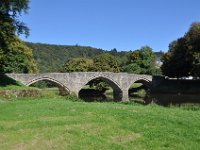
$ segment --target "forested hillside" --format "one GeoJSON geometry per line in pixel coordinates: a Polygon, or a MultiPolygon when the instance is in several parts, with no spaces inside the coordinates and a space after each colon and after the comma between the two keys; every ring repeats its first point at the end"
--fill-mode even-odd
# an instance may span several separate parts
{"type": "MultiPolygon", "coordinates": [[[[87,46],[82,46],[76,45],[72,46],[64,45],[53,45],[49,44],[35,43],[25,42],[25,44],[33,50],[33,55],[38,65],[39,72],[60,72],[62,69],[64,64],[70,60],[74,58],[87,58],[92,59],[96,56],[100,55],[101,54],[107,53],[112,55],[118,60],[121,67],[127,64],[127,61],[128,63],[131,52],[132,51],[123,51],[119,52],[115,49],[113,49],[109,51],[95,48],[87,46]]],[[[157,58],[160,57],[160,53],[158,52],[159,53],[155,53],[157,58]]]]}
{"type": "Polygon", "coordinates": [[[56,72],[60,71],[65,63],[73,58],[93,58],[98,55],[105,53],[109,53],[113,55],[118,59],[121,64],[125,64],[127,60],[128,54],[128,52],[117,52],[117,50],[115,49],[108,51],[91,47],[85,46],[73,45],[75,46],[59,45],[54,45],[38,43],[33,43],[25,42],[28,47],[32,48],[34,57],[38,65],[39,71],[42,72],[56,72]]]}

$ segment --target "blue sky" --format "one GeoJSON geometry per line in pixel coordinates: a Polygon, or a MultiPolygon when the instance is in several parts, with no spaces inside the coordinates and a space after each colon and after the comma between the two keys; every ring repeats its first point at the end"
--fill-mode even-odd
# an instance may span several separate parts
{"type": "Polygon", "coordinates": [[[74,45],[76,44],[86,46],[90,46],[107,50],[114,48],[120,51],[123,50],[134,50],[146,45],[150,46],[155,51],[167,51],[170,42],[184,35],[190,26],[192,22],[200,22],[200,0],[59,0],[55,1],[47,0],[30,0],[30,8],[27,15],[23,15],[21,19],[30,27],[30,35],[27,39],[22,36],[21,37],[24,41],[47,43],[65,45],[74,45]]]}

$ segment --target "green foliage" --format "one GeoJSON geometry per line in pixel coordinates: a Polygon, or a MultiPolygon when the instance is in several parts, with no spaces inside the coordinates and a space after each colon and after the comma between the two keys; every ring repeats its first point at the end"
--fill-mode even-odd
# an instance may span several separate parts
{"type": "Polygon", "coordinates": [[[15,36],[15,38],[6,45],[6,49],[0,47],[0,72],[7,73],[15,72],[16,73],[32,73],[37,72],[37,68],[34,58],[33,60],[32,50],[25,45],[24,44],[20,39],[15,36]]]}
{"type": "Polygon", "coordinates": [[[126,72],[140,74],[154,74],[156,69],[155,66],[155,55],[150,47],[146,46],[145,46],[140,49],[141,50],[136,50],[131,53],[129,57],[129,61],[128,61],[127,65],[123,66],[122,69],[123,72],[126,72]]]}
{"type": "Polygon", "coordinates": [[[83,72],[92,71],[93,64],[93,60],[84,58],[75,58],[71,60],[65,64],[63,68],[63,72],[83,72]]]}
{"type": "Polygon", "coordinates": [[[180,38],[177,40],[172,42],[169,46],[169,51],[164,55],[163,60],[163,64],[161,68],[164,75],[171,77],[175,77],[192,76],[200,76],[200,23],[193,23],[188,31],[184,36],[185,37],[180,38]]]}
{"type": "Polygon", "coordinates": [[[138,64],[134,63],[130,63],[130,64],[123,66],[122,71],[125,72],[131,73],[140,74],[142,73],[142,69],[138,64]]]}
{"type": "Polygon", "coordinates": [[[5,52],[8,48],[9,43],[15,41],[15,34],[16,32],[19,34],[25,33],[27,36],[29,32],[27,27],[23,24],[25,23],[19,21],[18,16],[19,16],[23,13],[21,12],[26,12],[28,8],[28,0],[20,0],[16,1],[10,0],[0,0],[0,54],[5,53],[5,52]]]}
{"type": "Polygon", "coordinates": [[[95,71],[99,71],[106,72],[106,71],[111,72],[120,72],[120,69],[118,60],[113,56],[109,54],[102,54],[100,55],[95,57],[94,60],[93,70],[95,71]]]}
{"type": "Polygon", "coordinates": [[[117,59],[113,56],[109,54],[102,54],[97,56],[92,60],[93,59],[80,58],[76,58],[72,59],[64,65],[63,70],[65,72],[79,72],[96,71],[101,71],[106,72],[104,71],[113,72],[119,72],[119,63],[117,59]]]}
{"type": "MultiPolygon", "coordinates": [[[[92,68],[91,70],[97,71],[99,67],[99,70],[102,70],[112,71],[116,72],[120,70],[117,68],[122,68],[130,63],[130,56],[133,52],[121,51],[122,52],[115,50],[117,49],[113,49],[110,51],[89,47],[76,45],[75,46],[59,45],[55,45],[36,43],[30,43],[26,42],[26,45],[32,49],[34,58],[36,61],[40,72],[58,72],[63,71],[63,67],[66,63],[75,58],[93,59],[98,56],[104,54],[108,54],[112,57],[113,56],[114,57],[114,61],[118,64],[116,68],[109,69],[108,67],[110,66],[106,65],[106,67],[103,66],[99,63],[97,63],[98,68],[96,67],[92,68]]],[[[160,59],[160,53],[156,53],[156,57],[160,59]]],[[[113,58],[110,59],[113,60],[113,58]]]]}
{"type": "Polygon", "coordinates": [[[59,72],[63,70],[63,65],[75,58],[80,58],[93,59],[97,56],[103,54],[109,54],[115,57],[119,64],[119,66],[123,66],[127,63],[130,52],[123,51],[119,52],[114,49],[110,51],[108,51],[91,47],[85,46],[81,46],[77,45],[73,46],[61,45],[54,45],[37,43],[33,43],[25,42],[27,46],[31,48],[33,50],[33,54],[34,58],[38,64],[39,72],[59,72]]]}
{"type": "Polygon", "coordinates": [[[32,49],[33,49],[33,54],[34,58],[38,64],[39,72],[43,73],[44,72],[58,72],[63,71],[63,67],[66,63],[75,58],[91,59],[100,54],[104,53],[104,51],[103,50],[90,47],[80,46],[77,45],[73,46],[66,46],[45,44],[37,43],[30,43],[26,42],[26,45],[32,49]]]}
{"type": "Polygon", "coordinates": [[[28,35],[29,33],[29,31],[27,27],[23,22],[19,21],[18,17],[23,13],[27,13],[28,8],[29,0],[19,0],[15,1],[11,0],[0,0],[0,35],[4,37],[4,38],[9,37],[10,39],[10,36],[14,36],[16,31],[19,34],[24,34],[28,35]],[[6,30],[3,30],[4,29],[6,30]]]}
{"type": "Polygon", "coordinates": [[[15,34],[15,33],[28,35],[29,33],[28,29],[23,22],[20,22],[18,18],[24,11],[25,14],[28,8],[28,0],[20,0],[16,1],[10,0],[0,0],[0,72],[3,73],[17,72],[18,73],[31,73],[36,72],[36,65],[32,57],[32,50],[23,44],[15,34]]]}

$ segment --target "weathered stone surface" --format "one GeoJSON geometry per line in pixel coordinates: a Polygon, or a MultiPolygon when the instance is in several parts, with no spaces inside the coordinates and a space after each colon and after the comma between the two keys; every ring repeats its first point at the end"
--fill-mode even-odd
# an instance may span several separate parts
{"type": "Polygon", "coordinates": [[[124,73],[120,73],[102,72],[75,72],[71,73],[53,73],[33,74],[7,74],[9,77],[18,81],[27,86],[28,86],[38,81],[43,80],[47,80],[53,82],[58,85],[59,88],[63,90],[64,88],[68,93],[73,94],[79,96],[79,92],[84,86],[86,84],[90,81],[94,79],[99,78],[107,82],[113,89],[114,97],[116,101],[128,101],[128,90],[133,83],[139,80],[140,80],[145,83],[150,84],[151,84],[152,80],[152,76],[146,75],[141,75],[124,73]]]}

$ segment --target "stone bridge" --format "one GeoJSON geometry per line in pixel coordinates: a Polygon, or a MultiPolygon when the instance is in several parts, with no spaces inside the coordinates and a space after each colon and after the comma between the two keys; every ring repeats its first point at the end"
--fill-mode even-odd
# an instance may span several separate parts
{"type": "Polygon", "coordinates": [[[42,80],[46,80],[51,82],[58,86],[59,90],[62,92],[66,92],[70,94],[74,94],[79,97],[79,93],[82,88],[90,81],[94,79],[100,79],[108,83],[113,89],[113,94],[114,100],[119,101],[127,101],[129,100],[128,91],[132,84],[138,81],[149,86],[151,85],[152,81],[152,76],[146,75],[141,75],[124,73],[120,73],[102,72],[75,72],[71,73],[52,73],[32,74],[8,74],[6,75],[13,79],[20,82],[25,85],[28,86],[34,83],[42,80]]]}

